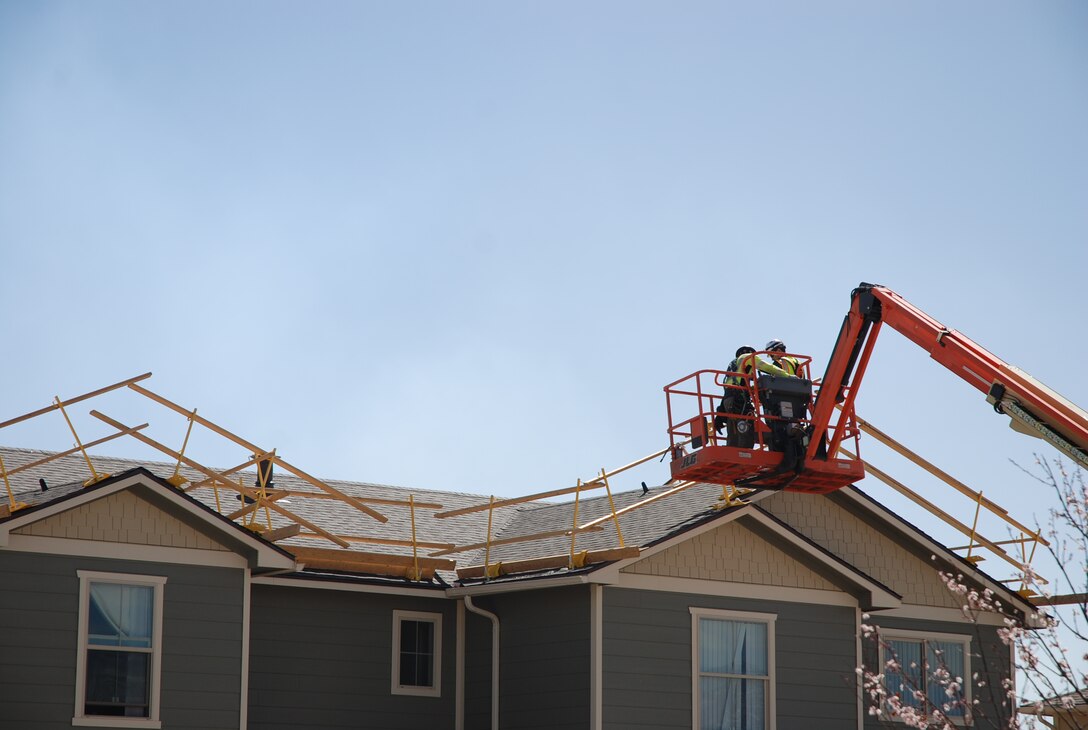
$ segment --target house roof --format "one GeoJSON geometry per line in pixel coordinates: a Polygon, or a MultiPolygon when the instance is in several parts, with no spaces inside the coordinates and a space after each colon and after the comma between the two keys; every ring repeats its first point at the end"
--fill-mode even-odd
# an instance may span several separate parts
{"type": "Polygon", "coordinates": [[[1052,716],[1064,713],[1074,714],[1080,716],[1088,715],[1088,688],[1076,690],[1063,694],[1041,699],[1035,702],[1024,703],[1018,709],[1019,714],[1052,716]]]}
{"type": "MultiPolygon", "coordinates": [[[[389,520],[382,523],[345,502],[327,498],[316,486],[294,475],[277,471],[273,478],[273,488],[294,493],[276,502],[296,516],[334,534],[363,538],[347,540],[351,551],[402,557],[411,554],[412,516],[408,506],[379,503],[412,499],[419,505],[415,511],[417,554],[423,557],[487,540],[489,516],[487,509],[442,519],[433,518],[434,513],[488,504],[488,495],[411,488],[341,480],[324,480],[329,486],[371,505],[389,520]]],[[[885,597],[896,596],[892,590],[836,556],[828,546],[758,509],[757,504],[775,493],[767,491],[747,495],[749,506],[720,509],[721,486],[699,483],[679,490],[672,483],[658,487],[596,496],[580,495],[577,501],[578,525],[599,520],[598,531],[577,533],[575,552],[606,550],[621,544],[611,515],[614,504],[624,545],[648,549],[708,524],[736,518],[742,508],[778,539],[807,552],[838,576],[885,597]]],[[[551,532],[557,536],[449,553],[459,566],[483,564],[486,552],[489,563],[517,561],[532,557],[569,554],[572,538],[562,534],[575,524],[575,501],[559,503],[532,502],[495,508],[491,517],[491,540],[499,543],[520,537],[551,532]]],[[[94,490],[81,487],[90,470],[78,452],[11,476],[15,498],[36,508],[94,490]],[[42,493],[37,479],[45,477],[50,489],[42,493]]],[[[965,574],[1006,596],[1008,601],[1025,611],[1033,610],[1031,604],[915,527],[851,486],[836,496],[897,531],[919,552],[938,553],[962,567],[965,574]]],[[[137,470],[153,478],[154,483],[205,508],[219,520],[242,506],[237,493],[203,486],[183,493],[164,481],[174,473],[175,463],[92,456],[97,471],[120,475],[137,470]]],[[[8,472],[52,455],[48,452],[25,449],[0,448],[8,472]]],[[[298,553],[302,548],[340,548],[323,537],[298,535],[277,541],[277,548],[298,553]]],[[[291,517],[263,508],[254,517],[274,529],[292,524],[291,517]]],[[[539,571],[504,578],[504,583],[574,574],[563,565],[562,569],[539,571]]],[[[206,475],[183,466],[179,472],[190,480],[187,489],[206,475]]],[[[254,485],[255,472],[241,472],[246,486],[254,485]]],[[[458,576],[449,571],[438,573],[445,582],[454,583],[458,576]]]]}

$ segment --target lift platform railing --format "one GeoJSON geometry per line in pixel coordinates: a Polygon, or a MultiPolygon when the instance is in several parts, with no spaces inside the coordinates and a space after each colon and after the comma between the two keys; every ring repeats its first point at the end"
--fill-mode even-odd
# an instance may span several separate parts
{"type": "MultiPolygon", "coordinates": [[[[805,426],[811,423],[807,410],[790,419],[767,411],[761,401],[763,394],[758,386],[760,370],[753,368],[754,372],[750,373],[706,369],[698,371],[665,386],[669,424],[670,445],[675,457],[683,445],[691,443],[692,449],[724,440],[715,428],[711,428],[716,418],[728,418],[733,420],[749,422],[755,435],[755,448],[763,450],[771,447],[767,440],[772,423],[786,421],[797,422],[805,426]],[[718,407],[726,395],[736,393],[752,403],[751,413],[719,412],[718,407]]],[[[811,357],[786,353],[798,363],[796,374],[798,378],[811,381],[810,373],[811,357]]],[[[772,353],[758,350],[754,355],[766,363],[772,363],[772,353]]],[[[781,358],[784,353],[774,353],[781,358]]]]}

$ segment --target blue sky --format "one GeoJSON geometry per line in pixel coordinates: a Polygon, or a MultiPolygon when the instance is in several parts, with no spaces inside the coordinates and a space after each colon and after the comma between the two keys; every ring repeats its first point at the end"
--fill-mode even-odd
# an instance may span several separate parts
{"type": "MultiPolygon", "coordinates": [[[[11,2],[0,4],[0,240],[4,350],[0,420],[150,370],[150,387],[320,476],[509,496],[557,488],[665,446],[664,384],[696,369],[725,366],[737,345],[779,337],[823,366],[858,281],[880,282],[1083,406],[1088,403],[1084,289],[1088,257],[1088,6],[1078,2],[477,3],[11,2]]],[[[859,414],[1030,522],[1047,502],[1009,460],[1029,464],[1043,444],[1012,433],[975,392],[891,331],[883,333],[858,402],[859,414]]],[[[97,405],[177,448],[185,421],[129,393],[97,405]]],[[[964,519],[973,509],[867,441],[865,455],[964,519]]],[[[59,414],[0,433],[3,443],[59,450],[72,442],[59,414]]],[[[246,454],[198,434],[190,453],[211,464],[233,465],[246,454]]],[[[109,432],[80,409],[73,414],[84,441],[109,432]]],[[[137,444],[114,443],[111,455],[156,456],[137,444]]],[[[938,536],[956,543],[931,517],[903,511],[938,536]]],[[[666,478],[662,464],[618,487],[666,478]]]]}

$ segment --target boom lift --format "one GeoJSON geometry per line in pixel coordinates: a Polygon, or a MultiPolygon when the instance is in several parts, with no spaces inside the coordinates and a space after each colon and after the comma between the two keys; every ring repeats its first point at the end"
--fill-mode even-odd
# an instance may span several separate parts
{"type": "Polygon", "coordinates": [[[665,386],[674,479],[825,494],[861,479],[865,472],[859,457],[837,458],[841,445],[853,439],[855,456],[859,430],[853,405],[881,326],[887,324],[927,351],[931,357],[983,393],[996,412],[1010,416],[1013,429],[1040,437],[1082,466],[1088,469],[1088,414],[1024,372],[1008,364],[957,331],[949,329],[886,287],[862,282],[851,294],[851,305],[813,400],[808,358],[801,357],[800,378],[784,378],[764,374],[702,370],[665,386]],[[723,391],[744,390],[753,405],[747,412],[727,414],[734,425],[746,425],[756,436],[750,444],[723,437],[716,425],[724,421],[715,404],[723,391]]]}

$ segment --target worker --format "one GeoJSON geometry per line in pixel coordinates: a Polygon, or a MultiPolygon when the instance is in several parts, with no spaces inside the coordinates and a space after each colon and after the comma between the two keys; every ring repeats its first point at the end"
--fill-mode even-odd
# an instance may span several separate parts
{"type": "Polygon", "coordinates": [[[764,350],[770,353],[774,365],[784,371],[786,375],[794,377],[800,377],[800,371],[801,367],[800,362],[797,358],[790,356],[784,354],[787,349],[783,341],[776,339],[772,339],[765,346],[764,350]]]}
{"type": "Polygon", "coordinates": [[[715,430],[719,435],[724,427],[727,434],[727,445],[743,448],[753,448],[755,439],[753,416],[754,412],[751,395],[752,383],[750,377],[754,370],[770,374],[789,377],[788,372],[758,357],[751,346],[742,346],[736,350],[735,357],[726,370],[733,374],[727,376],[724,382],[725,391],[721,403],[717,406],[714,422],[715,430]],[[731,418],[723,413],[748,417],[731,418]]]}

